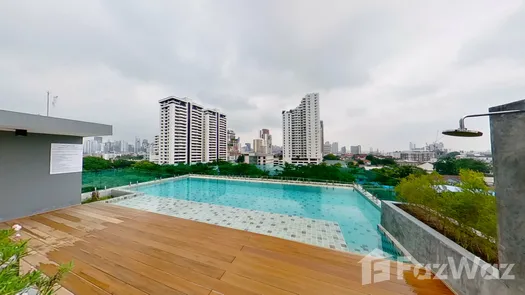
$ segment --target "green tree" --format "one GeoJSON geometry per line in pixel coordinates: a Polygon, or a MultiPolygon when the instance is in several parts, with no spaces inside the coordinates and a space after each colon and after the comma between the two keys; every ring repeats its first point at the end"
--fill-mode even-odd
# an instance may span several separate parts
{"type": "Polygon", "coordinates": [[[459,170],[457,168],[457,160],[453,157],[445,157],[440,159],[435,163],[434,164],[434,168],[436,172],[442,175],[457,175],[459,174],[459,170]]]}
{"type": "Polygon", "coordinates": [[[157,171],[161,170],[161,166],[152,162],[147,161],[143,160],[145,161],[140,161],[133,164],[133,168],[141,170],[152,171],[157,171]]]}
{"type": "Polygon", "coordinates": [[[88,156],[83,158],[83,170],[88,171],[95,171],[108,169],[112,168],[111,163],[111,162],[99,157],[88,156]]]}
{"type": "Polygon", "coordinates": [[[434,165],[435,170],[442,175],[459,175],[460,169],[466,169],[484,173],[490,173],[491,169],[490,165],[482,161],[474,159],[466,158],[461,159],[457,159],[453,157],[445,157],[438,160],[434,165]]]}
{"type": "Polygon", "coordinates": [[[340,160],[340,157],[333,154],[328,154],[324,156],[323,159],[326,160],[340,160]]]}
{"type": "Polygon", "coordinates": [[[120,169],[130,167],[136,162],[132,161],[131,161],[123,159],[117,159],[112,162],[111,165],[113,168],[117,168],[120,169]]]}
{"type": "Polygon", "coordinates": [[[484,173],[488,173],[492,170],[491,169],[490,165],[485,162],[475,159],[468,158],[464,158],[462,159],[458,159],[456,162],[456,167],[460,170],[464,169],[465,170],[471,170],[484,173]]]}
{"type": "Polygon", "coordinates": [[[371,162],[371,165],[376,166],[393,166],[397,165],[397,164],[394,159],[390,158],[378,158],[372,155],[367,155],[366,158],[368,160],[371,162]]]}
{"type": "Polygon", "coordinates": [[[238,163],[244,163],[245,161],[245,156],[246,155],[243,154],[239,155],[236,161],[238,163]]]}
{"type": "Polygon", "coordinates": [[[496,199],[490,192],[483,179],[483,173],[470,170],[460,170],[459,174],[461,182],[457,185],[461,191],[455,192],[441,189],[446,183],[441,175],[435,173],[427,175],[412,175],[402,180],[395,190],[400,198],[406,205],[408,210],[417,217],[455,241],[459,244],[483,258],[488,262],[493,262],[497,257],[497,247],[494,242],[497,238],[496,199]],[[477,230],[486,236],[479,236],[473,229],[477,230]]]}

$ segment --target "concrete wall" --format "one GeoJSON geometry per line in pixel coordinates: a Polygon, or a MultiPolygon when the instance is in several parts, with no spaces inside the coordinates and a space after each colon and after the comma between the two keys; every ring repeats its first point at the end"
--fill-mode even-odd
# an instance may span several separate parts
{"type": "Polygon", "coordinates": [[[50,155],[51,143],[58,143],[81,144],[83,138],[77,137],[36,134],[28,134],[28,136],[15,136],[13,132],[0,131],[0,221],[7,220],[74,205],[80,203],[80,199],[82,176],[82,172],[76,173],[50,175],[50,155]]]}
{"type": "MultiPolygon", "coordinates": [[[[490,116],[490,124],[493,160],[496,197],[498,214],[499,259],[500,263],[516,263],[513,273],[517,276],[515,280],[509,282],[513,294],[525,294],[525,180],[525,113],[515,113],[517,114],[494,115],[490,116]]],[[[490,112],[517,110],[525,110],[525,99],[515,102],[490,108],[490,112]]]]}
{"type": "MultiPolygon", "coordinates": [[[[394,202],[382,202],[381,226],[395,239],[394,243],[399,243],[419,263],[423,265],[432,264],[449,264],[449,259],[454,259],[457,268],[462,258],[466,259],[466,262],[471,268],[477,264],[478,270],[471,279],[463,272],[459,278],[453,278],[451,269],[448,267],[441,273],[448,278],[443,280],[450,288],[458,294],[479,294],[483,295],[508,294],[512,294],[507,285],[509,281],[494,279],[489,280],[482,277],[482,273],[479,269],[485,267],[489,275],[498,273],[497,269],[476,258],[476,256],[420,221],[399,208],[394,202]]],[[[437,273],[437,269],[433,271],[437,273]]]]}

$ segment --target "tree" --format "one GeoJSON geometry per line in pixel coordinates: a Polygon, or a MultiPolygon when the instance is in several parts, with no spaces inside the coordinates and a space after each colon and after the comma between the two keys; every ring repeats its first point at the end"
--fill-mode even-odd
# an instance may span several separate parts
{"type": "Polygon", "coordinates": [[[467,170],[471,170],[483,173],[488,173],[492,170],[491,169],[490,165],[485,162],[475,159],[468,158],[464,158],[462,159],[458,159],[456,163],[456,166],[458,170],[462,170],[463,169],[467,170]]]}
{"type": "Polygon", "coordinates": [[[123,159],[117,159],[119,160],[114,160],[111,165],[112,165],[113,168],[125,168],[130,167],[136,162],[123,159]]]}
{"type": "Polygon", "coordinates": [[[467,249],[489,262],[497,260],[497,245],[493,241],[497,236],[496,200],[483,180],[483,173],[470,170],[459,170],[460,181],[457,185],[460,190],[452,191],[440,189],[446,183],[441,175],[434,173],[427,175],[412,175],[402,180],[395,189],[400,199],[403,203],[402,208],[430,226],[434,228],[467,249]],[[481,236],[471,229],[476,229],[486,237],[481,236]]]}
{"type": "Polygon", "coordinates": [[[83,170],[88,171],[95,171],[108,169],[112,168],[111,163],[111,162],[99,157],[88,156],[83,158],[83,170]]]}
{"type": "Polygon", "coordinates": [[[378,158],[372,155],[367,155],[365,159],[370,161],[372,166],[393,166],[397,165],[397,164],[394,159],[390,158],[378,158]]]}
{"type": "Polygon", "coordinates": [[[133,164],[133,168],[142,170],[153,171],[160,170],[161,166],[152,162],[146,161],[140,161],[133,164]]]}
{"type": "Polygon", "coordinates": [[[459,171],[456,164],[457,160],[455,158],[451,157],[445,157],[440,159],[435,163],[434,164],[434,168],[436,172],[442,175],[458,175],[459,171]]]}
{"type": "Polygon", "coordinates": [[[491,169],[490,165],[482,161],[474,159],[467,158],[461,159],[457,159],[453,157],[445,157],[438,160],[434,165],[435,170],[442,175],[459,175],[460,169],[466,169],[484,173],[490,173],[491,169]]]}
{"type": "Polygon", "coordinates": [[[244,163],[245,161],[245,156],[246,155],[243,154],[239,155],[236,162],[239,163],[244,163]]]}
{"type": "Polygon", "coordinates": [[[340,157],[333,154],[329,154],[327,155],[326,155],[322,158],[325,160],[340,160],[340,157]]]}

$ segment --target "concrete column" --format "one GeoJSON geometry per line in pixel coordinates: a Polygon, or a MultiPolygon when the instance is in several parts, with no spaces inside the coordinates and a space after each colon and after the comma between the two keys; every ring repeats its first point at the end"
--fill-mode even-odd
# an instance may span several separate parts
{"type": "MultiPolygon", "coordinates": [[[[515,263],[512,273],[516,279],[505,281],[509,288],[509,294],[525,294],[525,113],[511,114],[490,116],[490,125],[497,205],[499,240],[498,249],[500,263],[515,263]]],[[[490,108],[489,112],[521,109],[525,109],[525,99],[515,102],[490,108]]]]}

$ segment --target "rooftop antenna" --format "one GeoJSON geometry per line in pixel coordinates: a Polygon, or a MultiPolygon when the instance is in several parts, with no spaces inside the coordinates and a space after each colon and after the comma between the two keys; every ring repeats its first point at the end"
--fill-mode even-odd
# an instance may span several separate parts
{"type": "MultiPolygon", "coordinates": [[[[50,93],[51,95],[50,91],[47,91],[47,111],[46,113],[49,118],[50,102],[50,93]]],[[[54,107],[56,104],[58,97],[59,96],[53,96],[52,99],[52,106],[54,107]]]]}

